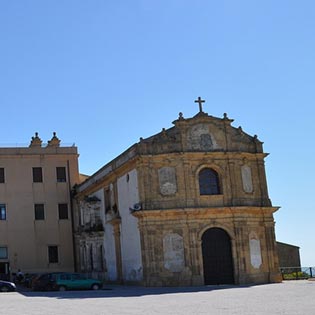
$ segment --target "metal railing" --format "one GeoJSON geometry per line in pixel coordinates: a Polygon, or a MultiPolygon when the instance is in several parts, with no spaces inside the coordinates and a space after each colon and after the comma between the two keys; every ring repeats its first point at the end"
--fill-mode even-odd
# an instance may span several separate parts
{"type": "Polygon", "coordinates": [[[313,278],[315,278],[315,267],[280,267],[280,269],[282,276],[283,280],[303,280],[313,278]]]}

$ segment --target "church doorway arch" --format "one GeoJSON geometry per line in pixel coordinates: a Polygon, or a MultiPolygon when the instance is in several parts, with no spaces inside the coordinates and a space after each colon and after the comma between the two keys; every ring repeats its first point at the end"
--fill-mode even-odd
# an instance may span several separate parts
{"type": "Polygon", "coordinates": [[[233,258],[232,256],[231,239],[227,232],[220,228],[210,228],[203,233],[202,238],[202,249],[204,276],[204,280],[206,285],[213,284],[211,285],[224,284],[234,284],[233,258]]]}

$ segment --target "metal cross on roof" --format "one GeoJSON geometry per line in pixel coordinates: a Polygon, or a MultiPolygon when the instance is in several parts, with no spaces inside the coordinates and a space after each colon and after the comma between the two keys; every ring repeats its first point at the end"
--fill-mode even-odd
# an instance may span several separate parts
{"type": "Polygon", "coordinates": [[[199,105],[199,112],[203,112],[202,107],[202,103],[205,103],[205,100],[202,100],[201,97],[197,97],[199,98],[193,102],[200,104],[199,105]]]}

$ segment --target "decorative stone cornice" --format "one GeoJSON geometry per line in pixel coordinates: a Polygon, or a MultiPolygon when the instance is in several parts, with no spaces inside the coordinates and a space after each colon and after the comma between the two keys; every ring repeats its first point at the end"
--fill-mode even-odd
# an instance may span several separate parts
{"type": "Polygon", "coordinates": [[[226,207],[204,208],[186,208],[176,209],[154,210],[142,210],[131,213],[137,218],[162,220],[169,219],[173,217],[177,219],[190,218],[199,219],[216,216],[220,217],[229,216],[237,217],[248,216],[257,216],[261,217],[261,213],[265,216],[270,216],[280,208],[278,207],[264,207],[242,206],[236,207],[226,207]]]}

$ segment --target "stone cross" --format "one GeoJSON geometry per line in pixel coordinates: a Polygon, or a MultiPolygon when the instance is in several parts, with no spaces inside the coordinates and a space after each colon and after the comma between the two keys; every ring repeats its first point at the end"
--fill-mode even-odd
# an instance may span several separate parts
{"type": "Polygon", "coordinates": [[[204,101],[206,100],[202,100],[201,97],[197,97],[199,98],[193,102],[200,104],[199,105],[199,112],[203,112],[202,107],[202,103],[206,102],[204,101]]]}

